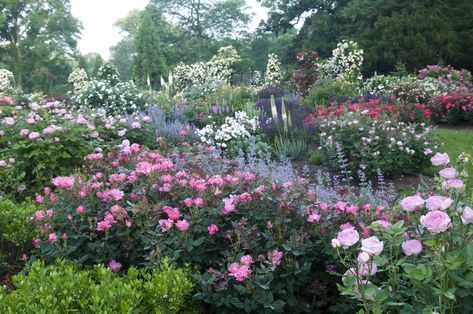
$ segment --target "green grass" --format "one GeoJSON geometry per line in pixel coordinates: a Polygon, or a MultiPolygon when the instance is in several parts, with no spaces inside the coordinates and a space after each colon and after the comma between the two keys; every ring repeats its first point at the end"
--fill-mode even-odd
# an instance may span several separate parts
{"type": "MultiPolygon", "coordinates": [[[[441,128],[437,128],[435,132],[439,139],[443,144],[440,149],[441,152],[445,152],[449,154],[451,161],[453,166],[457,165],[457,159],[459,155],[463,152],[473,154],[473,129],[467,130],[449,129],[441,128]]],[[[468,187],[471,189],[473,188],[473,183],[471,177],[473,174],[473,164],[470,164],[467,168],[470,175],[468,187]]],[[[434,168],[429,168],[425,173],[432,175],[439,170],[434,168]]]]}

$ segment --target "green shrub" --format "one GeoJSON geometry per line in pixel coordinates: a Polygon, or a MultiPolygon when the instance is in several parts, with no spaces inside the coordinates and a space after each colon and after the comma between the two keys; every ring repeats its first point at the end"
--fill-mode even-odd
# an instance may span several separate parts
{"type": "Polygon", "coordinates": [[[311,91],[308,96],[301,99],[301,103],[305,105],[325,105],[329,104],[331,99],[344,96],[357,96],[357,88],[356,84],[340,79],[335,80],[323,80],[317,83],[317,84],[311,91]]]}
{"type": "Polygon", "coordinates": [[[281,159],[288,158],[292,160],[296,160],[300,158],[305,151],[307,147],[308,143],[307,139],[303,137],[295,137],[288,135],[281,135],[276,138],[273,144],[273,151],[276,156],[281,159]]]}
{"type": "Polygon", "coordinates": [[[53,266],[46,266],[40,261],[34,262],[28,274],[19,274],[13,277],[14,290],[10,292],[5,288],[0,289],[0,313],[67,313],[71,312],[86,313],[178,313],[184,306],[187,298],[193,289],[193,285],[189,278],[191,273],[189,269],[176,269],[169,265],[168,260],[163,260],[160,268],[151,271],[139,270],[133,267],[128,269],[127,273],[121,276],[112,272],[112,270],[102,265],[96,266],[92,269],[80,270],[74,262],[58,260],[53,266]]]}
{"type": "Polygon", "coordinates": [[[309,160],[311,164],[317,166],[322,164],[322,154],[318,151],[314,151],[309,153],[309,160]]]}
{"type": "Polygon", "coordinates": [[[26,202],[18,204],[10,200],[0,200],[0,241],[7,241],[17,245],[21,245],[34,239],[34,235],[35,233],[33,224],[31,224],[31,215],[35,212],[36,208],[35,204],[31,202],[26,202]]]}

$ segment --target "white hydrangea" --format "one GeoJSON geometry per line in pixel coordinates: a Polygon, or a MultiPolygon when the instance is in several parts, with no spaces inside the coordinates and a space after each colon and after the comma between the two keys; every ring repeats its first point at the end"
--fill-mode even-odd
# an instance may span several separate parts
{"type": "Polygon", "coordinates": [[[268,56],[268,60],[265,77],[265,85],[268,86],[273,86],[278,85],[282,82],[283,78],[283,72],[282,74],[281,64],[276,54],[269,54],[268,56]]]}
{"type": "Polygon", "coordinates": [[[359,48],[357,42],[344,40],[342,42],[338,43],[336,48],[332,52],[332,57],[318,64],[318,68],[320,72],[320,76],[325,79],[361,79],[360,72],[361,66],[363,62],[363,50],[359,48]]]}
{"type": "Polygon", "coordinates": [[[76,91],[80,90],[82,88],[86,85],[88,80],[88,76],[85,70],[81,68],[77,68],[69,75],[68,79],[68,83],[72,84],[73,86],[73,90],[76,91]]]}
{"type": "Polygon", "coordinates": [[[259,127],[257,117],[250,119],[246,112],[240,111],[235,113],[235,117],[226,117],[224,123],[219,126],[215,126],[215,124],[207,125],[203,128],[196,131],[202,142],[210,145],[214,145],[218,147],[225,148],[227,147],[229,142],[235,139],[248,138],[255,132],[256,132],[259,127]]]}
{"type": "Polygon", "coordinates": [[[14,76],[12,72],[6,69],[0,69],[0,95],[4,95],[8,96],[14,94],[15,90],[14,85],[15,79],[14,81],[14,76]]]}

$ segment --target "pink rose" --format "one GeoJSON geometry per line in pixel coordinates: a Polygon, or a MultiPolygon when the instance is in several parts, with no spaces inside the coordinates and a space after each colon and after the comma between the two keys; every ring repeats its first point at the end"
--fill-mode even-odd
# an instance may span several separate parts
{"type": "Polygon", "coordinates": [[[364,252],[360,252],[357,259],[359,263],[365,263],[369,261],[370,257],[370,255],[368,253],[364,252]]]}
{"type": "Polygon", "coordinates": [[[245,255],[240,258],[240,262],[244,265],[249,266],[252,264],[253,264],[253,260],[251,255],[245,255]]]}
{"type": "Polygon", "coordinates": [[[212,224],[207,227],[209,234],[209,235],[213,235],[214,234],[217,232],[218,232],[219,229],[217,225],[213,224],[212,224]]]}
{"type": "Polygon", "coordinates": [[[385,220],[376,220],[378,221],[374,221],[371,225],[377,225],[382,226],[386,229],[388,229],[390,225],[391,225],[389,221],[385,220]]]}
{"type": "Polygon", "coordinates": [[[40,244],[40,239],[34,239],[33,242],[33,244],[35,248],[39,248],[40,244]]]}
{"type": "Polygon", "coordinates": [[[473,223],[473,210],[469,207],[465,207],[462,212],[461,218],[464,225],[473,223]]]}
{"type": "Polygon", "coordinates": [[[189,225],[190,225],[188,221],[184,219],[185,220],[179,220],[176,222],[176,226],[179,230],[183,231],[187,231],[189,229],[189,225]]]}
{"type": "Polygon", "coordinates": [[[169,206],[164,206],[162,209],[167,215],[169,219],[175,220],[179,219],[181,215],[179,209],[177,208],[173,208],[169,206]]]}
{"type": "Polygon", "coordinates": [[[448,190],[451,188],[457,189],[461,189],[464,187],[464,183],[463,180],[459,179],[448,179],[448,180],[443,182],[442,187],[444,190],[448,190]]]}
{"type": "Polygon", "coordinates": [[[203,206],[205,203],[204,199],[199,197],[197,199],[196,197],[193,201],[196,206],[203,206]]]}
{"type": "Polygon", "coordinates": [[[457,169],[449,167],[451,168],[446,168],[439,171],[439,175],[444,179],[446,180],[450,179],[454,179],[456,174],[456,170],[457,169]]]}
{"type": "Polygon", "coordinates": [[[280,251],[276,249],[268,253],[268,259],[271,260],[272,264],[275,265],[279,265],[283,256],[283,252],[280,251]]]}
{"type": "Polygon", "coordinates": [[[450,161],[449,155],[446,153],[437,153],[431,158],[431,162],[433,166],[447,165],[450,161]]]}
{"type": "Polygon", "coordinates": [[[48,235],[48,241],[52,243],[57,241],[57,235],[54,233],[52,233],[48,235]]]}
{"type": "Polygon", "coordinates": [[[425,204],[425,200],[421,197],[417,195],[413,195],[415,196],[410,196],[405,198],[401,201],[401,205],[402,209],[408,212],[412,212],[416,210],[421,209],[423,208],[425,204]]]}
{"type": "Polygon", "coordinates": [[[428,230],[433,233],[440,233],[445,231],[452,225],[451,222],[450,218],[445,212],[437,210],[436,210],[428,212],[426,215],[421,216],[420,221],[421,224],[428,230]]]}
{"type": "Polygon", "coordinates": [[[431,211],[438,210],[445,210],[450,207],[453,203],[453,200],[448,197],[444,196],[430,196],[426,203],[427,208],[431,211]]]}
{"type": "Polygon", "coordinates": [[[174,221],[170,219],[162,219],[158,221],[161,228],[162,232],[167,232],[173,225],[174,221]]]}
{"type": "Polygon", "coordinates": [[[353,227],[342,230],[338,233],[337,238],[343,248],[346,249],[349,247],[353,246],[355,244],[359,241],[359,234],[353,227]]]}
{"type": "Polygon", "coordinates": [[[40,138],[40,134],[37,132],[31,132],[28,136],[29,139],[32,140],[36,140],[40,138]]]}
{"type": "Polygon", "coordinates": [[[42,210],[37,210],[36,212],[35,210],[34,216],[35,220],[42,220],[46,215],[46,213],[42,210]]]}
{"type": "Polygon", "coordinates": [[[307,221],[311,223],[315,222],[319,222],[321,218],[321,215],[317,212],[315,211],[313,212],[308,216],[307,221]]]}
{"type": "Polygon", "coordinates": [[[364,276],[368,275],[372,276],[376,274],[377,270],[377,264],[374,262],[370,262],[372,263],[359,263],[358,266],[358,275],[360,276],[364,276]]]}
{"type": "Polygon", "coordinates": [[[341,247],[341,244],[339,240],[337,239],[332,239],[331,242],[332,247],[335,248],[341,247]]]}
{"type": "Polygon", "coordinates": [[[408,240],[403,242],[401,245],[403,251],[406,256],[416,255],[420,253],[422,250],[422,245],[421,241],[413,239],[412,240],[408,240]]]}
{"type": "Polygon", "coordinates": [[[233,203],[233,197],[228,197],[230,198],[226,198],[223,200],[224,204],[224,208],[221,210],[224,215],[227,215],[232,212],[235,211],[235,207],[233,203]]]}
{"type": "Polygon", "coordinates": [[[110,260],[112,261],[109,261],[108,265],[109,267],[112,271],[117,272],[122,268],[122,264],[119,262],[115,260],[110,260]]]}
{"type": "Polygon", "coordinates": [[[228,269],[229,272],[229,276],[234,277],[237,281],[241,282],[245,280],[252,272],[248,265],[241,265],[241,266],[237,263],[232,263],[228,269]]]}
{"type": "Polygon", "coordinates": [[[361,243],[362,245],[361,250],[371,255],[378,255],[383,251],[384,247],[384,243],[377,238],[376,236],[372,236],[372,237],[362,240],[361,243]]]}

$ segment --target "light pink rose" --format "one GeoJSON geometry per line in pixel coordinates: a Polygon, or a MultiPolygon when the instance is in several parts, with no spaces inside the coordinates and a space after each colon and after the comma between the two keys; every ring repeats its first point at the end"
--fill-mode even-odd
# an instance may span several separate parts
{"type": "Polygon", "coordinates": [[[109,261],[108,265],[109,267],[112,271],[117,272],[122,268],[122,264],[121,263],[114,260],[110,260],[112,261],[109,261]]]}
{"type": "Polygon", "coordinates": [[[249,266],[252,264],[253,264],[253,260],[251,255],[245,255],[240,258],[240,262],[244,265],[249,266]]]}
{"type": "Polygon", "coordinates": [[[193,201],[196,206],[203,206],[205,203],[204,199],[199,197],[197,199],[196,197],[193,201]]]}
{"type": "Polygon", "coordinates": [[[462,222],[464,225],[473,223],[473,210],[469,207],[465,207],[462,212],[462,217],[461,215],[462,222]]]}
{"type": "Polygon", "coordinates": [[[368,253],[364,252],[360,252],[357,259],[359,263],[365,263],[369,261],[370,257],[370,255],[368,253]]]}
{"type": "Polygon", "coordinates": [[[237,281],[241,282],[245,280],[252,272],[248,265],[241,265],[241,266],[237,263],[232,263],[228,269],[229,272],[229,276],[234,277],[237,281]]]}
{"type": "Polygon", "coordinates": [[[376,220],[378,221],[374,221],[371,225],[377,225],[382,226],[386,229],[388,229],[391,224],[389,221],[385,220],[376,220]]]}
{"type": "Polygon", "coordinates": [[[279,265],[283,256],[283,252],[276,249],[268,253],[268,259],[272,261],[270,262],[274,265],[279,265]]]}
{"type": "Polygon", "coordinates": [[[170,219],[162,219],[158,221],[161,228],[162,232],[166,232],[171,228],[174,223],[174,221],[170,219]]]}
{"type": "Polygon", "coordinates": [[[373,236],[368,238],[361,241],[362,246],[361,249],[362,251],[367,253],[371,255],[378,255],[383,251],[384,247],[384,243],[377,238],[376,236],[373,236]]]}
{"type": "Polygon", "coordinates": [[[341,244],[339,240],[337,239],[332,239],[331,242],[332,247],[335,248],[341,247],[341,244]]]}
{"type": "Polygon", "coordinates": [[[447,165],[450,161],[449,155],[446,153],[436,153],[431,159],[432,165],[434,166],[447,165]]]}
{"type": "Polygon", "coordinates": [[[40,134],[37,132],[31,132],[30,134],[29,132],[28,138],[31,140],[36,140],[40,138],[40,134]]]}
{"type": "Polygon", "coordinates": [[[359,234],[353,227],[342,230],[338,233],[337,238],[343,248],[345,249],[352,246],[358,242],[359,240],[359,234]]]}
{"type": "Polygon", "coordinates": [[[429,197],[426,203],[427,208],[431,211],[438,210],[445,210],[450,207],[453,203],[453,200],[448,197],[444,196],[433,196],[429,197]]]}
{"type": "Polygon", "coordinates": [[[457,169],[449,167],[451,168],[446,168],[439,171],[439,175],[444,179],[446,180],[450,179],[454,179],[456,174],[456,170],[457,169]]]}
{"type": "Polygon", "coordinates": [[[56,233],[52,233],[48,235],[48,241],[52,243],[57,241],[57,237],[56,233]]]}
{"type": "Polygon", "coordinates": [[[411,196],[404,198],[401,202],[401,206],[404,210],[408,212],[412,212],[416,210],[421,209],[425,206],[425,200],[421,197],[418,195],[413,195],[415,196],[411,196]]]}
{"type": "Polygon", "coordinates": [[[445,231],[452,225],[450,217],[444,212],[439,210],[429,211],[426,215],[420,217],[420,223],[428,230],[433,233],[440,233],[445,231]]]}
{"type": "Polygon", "coordinates": [[[377,264],[374,262],[370,262],[372,263],[359,263],[358,266],[358,275],[360,276],[364,276],[368,275],[372,276],[376,274],[377,270],[377,264]]]}
{"type": "Polygon", "coordinates": [[[452,188],[457,189],[461,189],[464,187],[464,183],[463,180],[459,179],[449,179],[446,181],[444,181],[445,185],[446,186],[442,185],[442,187],[446,190],[448,190],[452,188]]]}
{"type": "Polygon", "coordinates": [[[410,240],[408,240],[403,242],[401,245],[403,251],[406,256],[416,255],[420,253],[422,250],[422,245],[421,241],[414,239],[410,240]]]}

